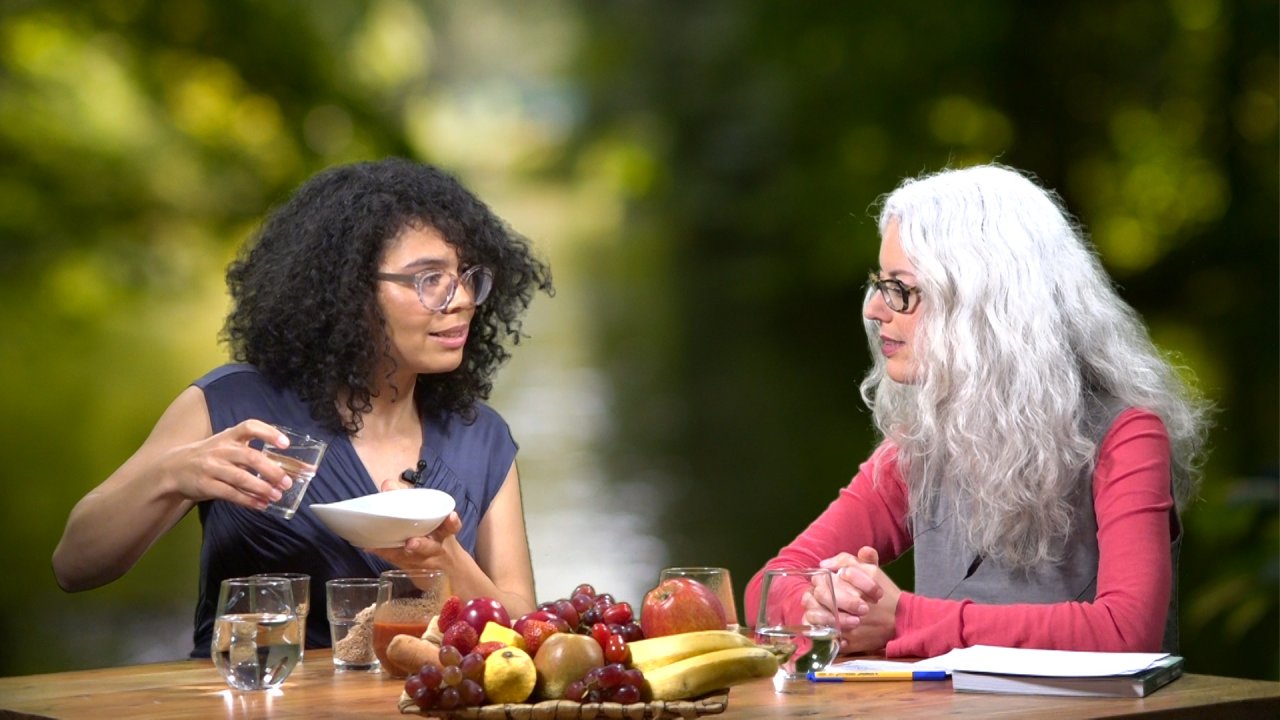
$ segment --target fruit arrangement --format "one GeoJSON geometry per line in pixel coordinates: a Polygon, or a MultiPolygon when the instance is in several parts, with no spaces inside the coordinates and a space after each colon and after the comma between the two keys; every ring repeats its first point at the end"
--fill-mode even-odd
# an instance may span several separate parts
{"type": "Polygon", "coordinates": [[[424,710],[446,711],[483,705],[559,700],[585,703],[667,701],[692,698],[753,678],[771,676],[780,662],[775,652],[724,628],[724,611],[714,594],[683,587],[656,596],[659,587],[646,596],[642,618],[636,618],[632,606],[583,583],[567,597],[547,602],[512,622],[505,608],[491,598],[474,598],[465,602],[450,596],[421,638],[398,634],[390,643],[387,654],[401,666],[421,668],[406,679],[403,698],[424,710]],[[653,634],[647,638],[644,627],[650,627],[653,634]]]}

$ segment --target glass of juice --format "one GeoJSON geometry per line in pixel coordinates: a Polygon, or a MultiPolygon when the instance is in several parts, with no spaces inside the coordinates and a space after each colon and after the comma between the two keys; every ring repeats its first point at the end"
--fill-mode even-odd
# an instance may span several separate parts
{"type": "Polygon", "coordinates": [[[764,572],[755,629],[755,639],[758,644],[785,648],[789,653],[788,659],[779,665],[779,676],[788,681],[806,678],[809,672],[822,670],[834,660],[839,650],[839,634],[834,603],[834,585],[832,572],[822,568],[770,569],[764,572]]]}
{"type": "Polygon", "coordinates": [[[420,638],[426,630],[432,617],[436,616],[452,591],[447,574],[439,570],[409,570],[397,569],[383,572],[380,576],[372,629],[374,651],[383,671],[394,677],[403,677],[419,668],[402,668],[387,659],[387,649],[392,639],[400,633],[420,638]]]}
{"type": "Polygon", "coordinates": [[[277,688],[289,676],[301,656],[302,642],[294,608],[294,599],[289,581],[280,578],[242,577],[225,579],[221,584],[212,642],[212,661],[228,685],[234,690],[253,691],[277,688]]]}

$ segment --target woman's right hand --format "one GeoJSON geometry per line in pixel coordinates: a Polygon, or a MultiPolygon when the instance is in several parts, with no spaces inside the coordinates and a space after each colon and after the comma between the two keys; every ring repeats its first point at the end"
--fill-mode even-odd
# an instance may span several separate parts
{"type": "Polygon", "coordinates": [[[281,447],[288,446],[288,438],[271,425],[260,420],[249,419],[200,441],[178,446],[167,452],[161,461],[166,475],[171,478],[176,492],[189,501],[197,503],[206,500],[219,499],[257,510],[263,510],[291,486],[292,481],[282,468],[265,454],[248,444],[255,439],[281,447]]]}
{"type": "Polygon", "coordinates": [[[874,548],[867,546],[859,549],[857,555],[842,553],[822,561],[819,566],[833,571],[837,605],[839,609],[842,651],[849,652],[871,651],[884,647],[893,634],[897,602],[901,591],[879,565],[878,553],[874,548]]]}

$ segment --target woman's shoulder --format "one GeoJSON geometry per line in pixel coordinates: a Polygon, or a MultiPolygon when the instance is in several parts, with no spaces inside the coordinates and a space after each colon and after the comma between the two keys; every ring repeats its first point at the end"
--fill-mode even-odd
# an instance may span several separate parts
{"type": "Polygon", "coordinates": [[[203,390],[207,390],[214,386],[271,385],[255,366],[245,363],[227,363],[211,370],[196,380],[192,384],[203,390]]]}
{"type": "Polygon", "coordinates": [[[898,464],[899,447],[889,439],[884,439],[875,448],[869,457],[860,465],[860,471],[853,481],[855,484],[861,480],[869,481],[878,486],[886,482],[894,484],[902,484],[902,479],[898,464]]]}
{"type": "Polygon", "coordinates": [[[1168,430],[1162,418],[1155,412],[1145,408],[1129,406],[1117,413],[1101,438],[1100,446],[1103,450],[1135,439],[1146,438],[1162,440],[1168,443],[1168,430]]]}
{"type": "Polygon", "coordinates": [[[1128,406],[1116,414],[1107,432],[1108,436],[1125,431],[1156,431],[1167,434],[1166,426],[1160,415],[1153,411],[1142,407],[1128,406]]]}
{"type": "Polygon", "coordinates": [[[227,427],[251,417],[300,429],[312,423],[309,407],[299,399],[294,391],[275,385],[255,367],[248,364],[236,363],[219,366],[191,384],[203,392],[211,419],[216,429],[227,427]]]}

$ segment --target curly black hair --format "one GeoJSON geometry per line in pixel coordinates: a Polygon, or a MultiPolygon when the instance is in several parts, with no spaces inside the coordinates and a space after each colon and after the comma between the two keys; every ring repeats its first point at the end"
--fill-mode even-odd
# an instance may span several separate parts
{"type": "Polygon", "coordinates": [[[457,250],[462,266],[481,264],[493,270],[494,285],[489,299],[476,309],[460,367],[449,373],[418,376],[414,393],[419,408],[439,414],[457,411],[470,418],[475,401],[488,398],[496,369],[510,356],[501,340],[521,341],[522,316],[537,289],[554,295],[549,267],[533,256],[527,239],[514,231],[452,175],[431,166],[399,158],[327,168],[304,183],[285,204],[274,209],[255,235],[228,268],[226,277],[233,304],[221,334],[235,360],[252,364],[273,384],[290,389],[309,405],[313,419],[334,432],[358,433],[376,385],[374,375],[390,348],[385,319],[376,302],[374,274],[386,245],[410,225],[434,228],[457,250]],[[348,417],[344,419],[337,403],[344,398],[348,417]]]}

